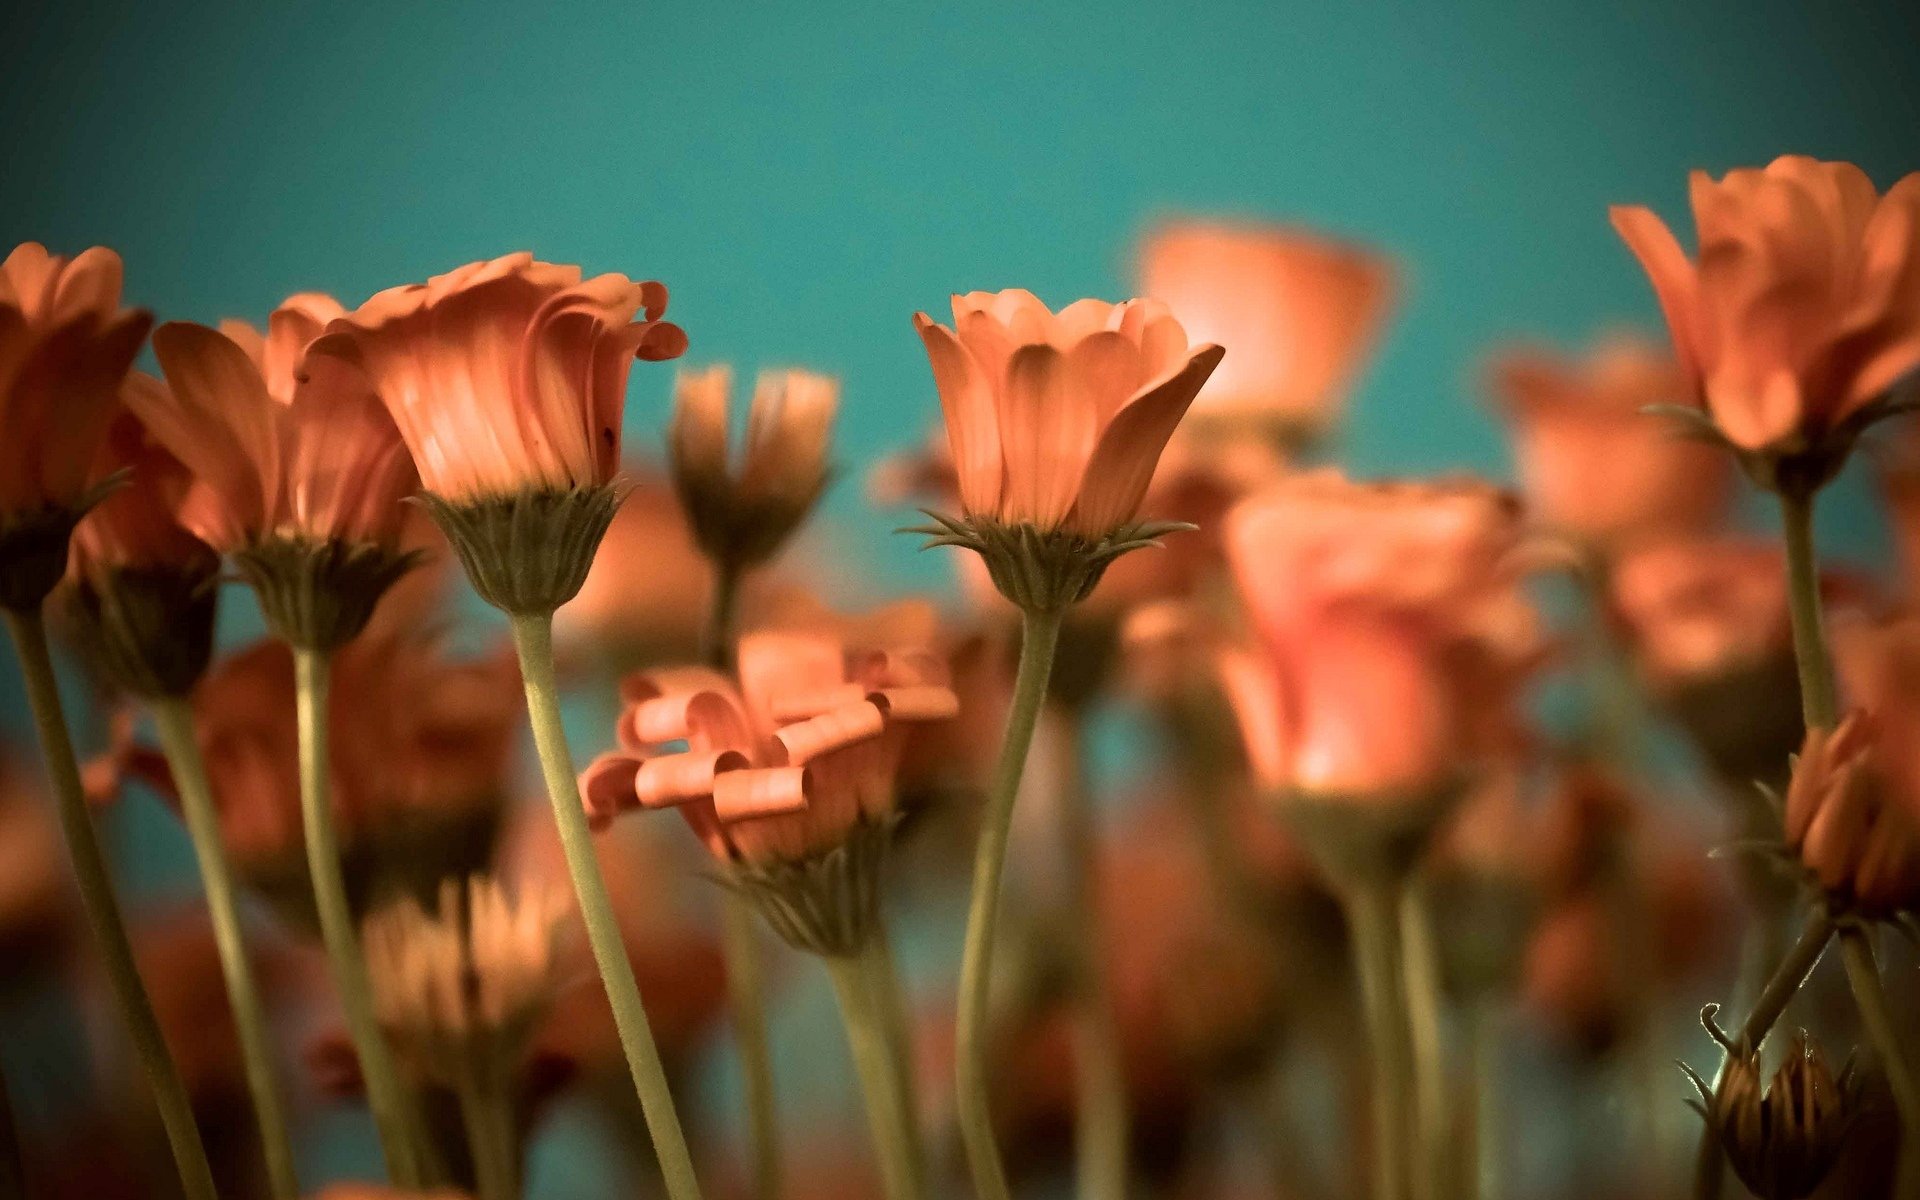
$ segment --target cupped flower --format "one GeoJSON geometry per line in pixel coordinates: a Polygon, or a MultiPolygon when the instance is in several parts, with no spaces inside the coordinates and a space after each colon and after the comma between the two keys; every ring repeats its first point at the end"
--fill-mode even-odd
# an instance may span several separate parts
{"type": "Polygon", "coordinates": [[[1181,220],[1151,230],[1138,248],[1141,291],[1177,311],[1190,337],[1233,350],[1194,400],[1194,422],[1268,423],[1289,440],[1311,436],[1334,424],[1393,304],[1396,277],[1389,259],[1372,249],[1285,225],[1181,220]]]}
{"type": "Polygon", "coordinates": [[[731,570],[754,566],[773,556],[811,511],[827,483],[829,437],[839,398],[839,382],[830,376],[802,370],[762,371],[753,392],[744,445],[736,456],[729,447],[730,370],[723,365],[682,373],[675,386],[675,411],[668,439],[674,483],[695,538],[709,558],[731,570]]]}
{"type": "Polygon", "coordinates": [[[1531,513],[1545,525],[1611,550],[1656,534],[1706,532],[1725,511],[1731,465],[1725,455],[1683,436],[1645,410],[1650,406],[1680,402],[1690,394],[1690,384],[1672,357],[1634,336],[1616,336],[1601,341],[1582,357],[1570,358],[1536,347],[1515,347],[1496,354],[1488,370],[1489,384],[1511,434],[1520,483],[1531,513]]]}
{"type": "Polygon", "coordinates": [[[464,266],[441,276],[379,292],[350,314],[335,318],[308,351],[305,370],[313,374],[329,361],[354,368],[387,406],[429,492],[455,505],[527,493],[603,487],[617,472],[627,377],[633,359],[664,360],[683,354],[687,341],[679,327],[659,319],[667,304],[666,287],[611,273],[584,280],[579,267],[540,262],[525,251],[464,266]]]}
{"type": "Polygon", "coordinates": [[[1856,709],[1833,728],[1808,731],[1784,798],[1783,817],[1787,845],[1822,888],[1841,905],[1862,916],[1885,917],[1912,910],[1920,901],[1920,822],[1911,809],[1894,801],[1876,779],[1880,733],[1871,717],[1856,709]]]}
{"type": "Polygon", "coordinates": [[[43,246],[31,242],[18,245],[0,265],[0,425],[7,433],[0,447],[0,531],[19,518],[81,504],[89,488],[101,481],[96,473],[97,451],[119,406],[119,390],[152,324],[149,312],[120,307],[123,267],[118,254],[96,246],[71,259],[50,254],[43,246]]]}
{"type": "Polygon", "coordinates": [[[1217,344],[1189,345],[1186,331],[1163,303],[1135,299],[1117,305],[1087,298],[1054,313],[1028,291],[954,295],[952,329],[919,312],[913,319],[926,347],[943,408],[964,518],[1049,532],[1063,530],[1097,541],[1133,523],[1166,443],[1224,353],[1217,344]]]}
{"type": "Polygon", "coordinates": [[[1826,458],[1820,483],[1888,390],[1920,364],[1920,173],[1907,175],[1882,195],[1863,171],[1847,163],[1784,155],[1762,169],[1736,169],[1717,182],[1700,170],[1690,177],[1691,203],[1698,235],[1697,255],[1691,261],[1662,220],[1644,206],[1612,208],[1613,225],[1646,269],[1665,316],[1678,357],[1715,429],[1736,448],[1751,454],[1780,458],[1814,451],[1826,458]]]}

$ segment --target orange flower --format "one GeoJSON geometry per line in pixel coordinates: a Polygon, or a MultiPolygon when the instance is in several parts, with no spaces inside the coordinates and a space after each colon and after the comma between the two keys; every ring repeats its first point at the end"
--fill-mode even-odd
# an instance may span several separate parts
{"type": "Polygon", "coordinates": [[[1097,540],[1133,522],[1168,439],[1224,352],[1216,345],[1189,347],[1185,331],[1164,305],[1146,299],[1116,304],[1083,299],[1055,314],[1028,291],[1014,289],[996,293],[977,292],[953,296],[953,330],[918,312],[913,319],[927,349],[943,409],[965,518],[1050,531],[1063,529],[1097,540]]]}
{"type": "Polygon", "coordinates": [[[731,372],[722,365],[682,374],[676,384],[674,417],[669,436],[674,482],[695,537],[708,556],[734,569],[756,565],[777,551],[811,510],[826,484],[829,432],[838,403],[839,385],[834,378],[800,370],[762,372],[756,385],[749,414],[746,440],[737,465],[730,463],[728,421],[731,372]]]}
{"type": "Polygon", "coordinates": [[[1691,261],[1662,220],[1644,207],[1613,207],[1613,225],[1639,259],[1654,286],[1680,361],[1717,429],[1734,445],[1749,452],[1792,453],[1820,444],[1920,363],[1920,173],[1905,176],[1882,197],[1865,174],[1851,164],[1784,155],[1762,169],[1735,169],[1717,183],[1700,170],[1690,176],[1691,202],[1698,234],[1698,261],[1691,261]]]}
{"type": "Polygon", "coordinates": [[[113,251],[95,246],[71,260],[49,254],[40,244],[28,242],[17,246],[0,265],[0,429],[7,431],[0,447],[0,528],[18,517],[75,506],[96,481],[96,453],[119,406],[119,389],[151,325],[150,313],[120,308],[123,263],[113,251]]]}
{"type": "MultiPolygon", "coordinates": [[[[102,499],[75,528],[70,566],[77,576],[95,576],[113,570],[146,570],[169,567],[217,569],[217,559],[210,547],[181,524],[181,514],[194,482],[185,465],[156,441],[135,416],[124,411],[114,418],[102,443],[97,470],[103,476],[126,471],[127,483],[102,499]]],[[[156,380],[137,371],[128,374],[127,390],[165,388],[156,380]]]]}
{"type": "Polygon", "coordinates": [[[400,502],[416,488],[417,479],[394,424],[362,381],[351,373],[323,366],[302,376],[298,367],[306,347],[342,309],[329,297],[308,292],[290,297],[271,314],[265,336],[243,322],[226,321],[217,329],[185,322],[169,322],[154,332],[154,348],[169,388],[134,381],[127,404],[165,448],[188,466],[197,481],[182,516],[191,531],[224,552],[244,549],[268,537],[397,547],[406,516],[400,502]]]}
{"type": "Polygon", "coordinates": [[[1195,401],[1196,417],[1264,418],[1308,434],[1332,424],[1391,306],[1395,284],[1390,262],[1372,250],[1287,226],[1180,221],[1161,226],[1144,239],[1139,250],[1142,291],[1178,311],[1190,335],[1233,350],[1195,401]]]}
{"type": "Polygon", "coordinates": [[[1669,425],[1641,411],[1650,405],[1676,403],[1687,395],[1690,385],[1672,360],[1638,338],[1617,337],[1602,341],[1580,360],[1567,360],[1541,349],[1517,348],[1496,355],[1489,373],[1491,385],[1511,428],[1521,485],[1531,510],[1545,525],[1611,546],[1657,532],[1700,532],[1712,526],[1724,511],[1731,466],[1725,455],[1678,435],[1669,425]]]}
{"type": "Polygon", "coordinates": [[[1871,786],[1882,735],[1868,716],[1857,710],[1847,715],[1834,730],[1809,730],[1785,797],[1784,818],[1787,843],[1821,885],[1864,915],[1883,916],[1913,908],[1920,900],[1920,825],[1910,808],[1891,803],[1883,790],[1871,786]]]}
{"type": "Polygon", "coordinates": [[[709,670],[689,668],[635,675],[622,686],[626,707],[617,726],[620,750],[598,757],[583,774],[582,789],[590,815],[601,825],[626,808],[677,806],[716,857],[758,865],[801,861],[844,843],[858,824],[885,822],[895,810],[897,770],[907,727],[956,715],[958,700],[944,681],[944,664],[914,648],[851,651],[836,630],[759,631],[739,640],[737,682],[709,670]],[[661,747],[683,740],[685,751],[665,752],[661,747]]]}
{"type": "Polygon", "coordinates": [[[1328,471],[1285,482],[1242,503],[1228,518],[1227,551],[1244,604],[1262,641],[1259,649],[1223,651],[1219,665],[1240,722],[1250,761],[1262,785],[1317,794],[1390,798],[1426,794],[1514,735],[1511,702],[1522,678],[1543,652],[1537,621],[1519,590],[1515,555],[1520,530],[1516,505],[1496,489],[1476,484],[1357,484],[1328,471]]]}
{"type": "Polygon", "coordinates": [[[1916,820],[1920,820],[1920,615],[1910,611],[1872,619],[1849,613],[1833,621],[1830,634],[1838,676],[1850,703],[1871,714],[1879,735],[1874,758],[1876,773],[1892,798],[1904,804],[1916,820]]]}
{"type": "Polygon", "coordinates": [[[464,503],[534,491],[563,491],[608,484],[618,467],[627,375],[632,359],[665,360],[683,353],[687,339],[678,327],[658,319],[668,303],[665,286],[610,273],[583,281],[580,268],[539,262],[524,252],[467,265],[428,281],[381,291],[349,315],[335,320],[309,349],[305,368],[311,373],[330,360],[356,367],[390,410],[428,491],[449,502],[464,503]]]}
{"type": "Polygon", "coordinates": [[[1790,645],[1790,623],[1784,559],[1777,545],[1744,539],[1725,538],[1709,540],[1671,540],[1644,547],[1619,561],[1612,582],[1613,603],[1628,628],[1642,672],[1658,687],[1669,688],[1698,679],[1722,676],[1772,658],[1790,645]]]}

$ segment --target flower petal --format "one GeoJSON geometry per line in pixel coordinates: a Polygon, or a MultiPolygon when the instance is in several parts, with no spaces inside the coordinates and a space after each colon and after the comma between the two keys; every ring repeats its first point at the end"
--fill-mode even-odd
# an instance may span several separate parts
{"type": "Polygon", "coordinates": [[[1224,355],[1223,347],[1204,345],[1195,349],[1179,372],[1152,385],[1122,407],[1103,431],[1089,461],[1073,512],[1072,527],[1088,537],[1107,535],[1134,518],[1151,482],[1162,452],[1198,392],[1224,355]]]}

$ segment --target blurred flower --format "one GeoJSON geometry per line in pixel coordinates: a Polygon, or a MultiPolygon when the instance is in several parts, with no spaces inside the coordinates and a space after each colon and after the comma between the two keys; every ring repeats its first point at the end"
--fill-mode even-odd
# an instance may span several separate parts
{"type": "Polygon", "coordinates": [[[71,508],[95,482],[96,452],[119,405],[118,392],[152,322],[147,311],[120,308],[123,263],[115,252],[96,246],[71,259],[52,255],[38,243],[19,244],[0,265],[0,427],[8,432],[0,453],[0,534],[16,520],[49,510],[71,508]]]}
{"type": "Polygon", "coordinates": [[[706,618],[706,596],[712,580],[712,567],[693,540],[672,486],[655,468],[629,468],[623,473],[636,480],[627,498],[615,514],[580,592],[555,613],[555,635],[570,659],[611,658],[630,667],[649,662],[688,661],[695,657],[706,618]]]}
{"type": "Polygon", "coordinates": [[[628,370],[635,357],[653,361],[674,358],[684,351],[687,339],[678,327],[658,319],[668,303],[665,286],[610,273],[585,280],[579,268],[539,262],[525,252],[467,265],[423,283],[396,287],[376,294],[352,313],[335,319],[309,349],[303,370],[316,375],[331,361],[355,367],[390,410],[428,492],[458,505],[533,490],[565,491],[610,483],[620,463],[620,429],[628,370]]]}
{"type": "Polygon", "coordinates": [[[832,377],[799,370],[762,372],[754,389],[744,445],[735,463],[729,452],[729,397],[732,373],[723,366],[682,373],[676,385],[674,417],[669,436],[673,481],[696,540],[706,555],[725,570],[736,572],[770,559],[808,515],[827,483],[827,453],[832,422],[838,405],[839,385],[832,377]]]}
{"type": "Polygon", "coordinates": [[[465,1073],[489,1062],[508,1073],[521,1067],[532,1033],[562,981],[563,967],[557,945],[563,922],[573,909],[570,896],[559,888],[535,887],[511,896],[495,878],[478,875],[441,881],[436,909],[430,912],[409,896],[369,915],[361,927],[380,1022],[404,1053],[434,1082],[456,1087],[465,1073]]]}
{"type": "Polygon", "coordinates": [[[1614,207],[1611,220],[1653,282],[1680,361],[1713,424],[1733,445],[1745,451],[1779,455],[1819,449],[1832,439],[1850,440],[1849,426],[1920,362],[1920,174],[1905,176],[1882,197],[1866,175],[1851,164],[1784,155],[1762,169],[1736,169],[1717,182],[1699,170],[1690,176],[1691,202],[1698,234],[1697,261],[1691,261],[1661,219],[1645,207],[1614,207]]]}
{"type": "Polygon", "coordinates": [[[1728,1062],[1723,1084],[1716,1090],[1695,1075],[1694,1082],[1701,1095],[1700,1112],[1719,1139],[1737,1176],[1759,1200],[1803,1200],[1821,1186],[1837,1161],[1860,1108],[1860,1090],[1850,1063],[1836,1076],[1815,1043],[1803,1030],[1796,1036],[1770,1084],[1763,1088],[1759,1052],[1737,1054],[1728,1062]]]}
{"type": "Polygon", "coordinates": [[[1600,342],[1582,358],[1569,360],[1539,348],[1511,348],[1495,356],[1488,374],[1495,397],[1511,429],[1520,480],[1531,514],[1546,526],[1610,547],[1658,533],[1694,533],[1707,531],[1724,513],[1731,466],[1729,459],[1642,410],[1650,405],[1683,401],[1691,386],[1672,359],[1637,337],[1616,337],[1600,342]]]}
{"type": "Polygon", "coordinates": [[[65,851],[46,796],[41,795],[36,776],[25,770],[13,750],[0,746],[0,960],[6,963],[5,977],[14,982],[25,978],[59,949],[72,927],[73,910],[65,874],[65,851]]]}
{"type": "Polygon", "coordinates": [[[1920,820],[1911,809],[1891,802],[1884,792],[1869,786],[1879,732],[1866,713],[1850,712],[1833,730],[1810,729],[1794,767],[1783,806],[1787,844],[1823,888],[1849,908],[1866,916],[1889,916],[1920,904],[1920,820]]]}
{"type": "Polygon", "coordinates": [[[1776,543],[1740,538],[1719,538],[1707,540],[1674,539],[1643,547],[1618,562],[1612,580],[1612,600],[1629,633],[1641,672],[1656,689],[1670,689],[1700,678],[1724,675],[1789,650],[1791,636],[1784,557],[1776,543]]]}
{"type": "Polygon", "coordinates": [[[1110,536],[1133,522],[1167,440],[1224,352],[1216,345],[1189,346],[1185,331],[1164,305],[1144,299],[1117,304],[1083,299],[1055,314],[1028,291],[1015,289],[953,296],[954,328],[948,329],[920,312],[914,319],[928,352],[944,412],[964,519],[1050,531],[1063,529],[1093,540],[1110,536]]]}
{"type": "Polygon", "coordinates": [[[188,528],[221,551],[243,550],[267,538],[397,547],[406,513],[400,502],[415,489],[418,480],[395,426],[365,382],[327,362],[302,372],[302,354],[326,323],[343,312],[337,301],[314,292],[291,296],[270,315],[266,335],[241,321],[224,321],[218,330],[186,322],[169,322],[154,332],[154,348],[168,387],[137,383],[127,394],[128,405],[159,442],[191,469],[196,482],[181,517],[188,528]]]}
{"type": "Polygon", "coordinates": [[[1175,221],[1152,230],[1140,243],[1140,289],[1178,313],[1190,336],[1232,351],[1195,400],[1194,421],[1246,420],[1294,437],[1318,433],[1334,422],[1392,304],[1395,282],[1390,261],[1370,248],[1279,225],[1175,221]]]}
{"type": "Polygon", "coordinates": [[[1258,649],[1226,651],[1219,660],[1255,775],[1266,788],[1334,796],[1406,799],[1448,785],[1473,762],[1514,737],[1513,699],[1545,648],[1537,619],[1520,589],[1516,554],[1520,530],[1516,506],[1501,492],[1480,484],[1354,483],[1330,471],[1297,477],[1245,501],[1229,517],[1227,549],[1242,601],[1261,640],[1258,649]]]}
{"type": "Polygon", "coordinates": [[[1829,633],[1839,680],[1851,705],[1871,714],[1877,734],[1873,757],[1874,772],[1892,800],[1905,806],[1916,819],[1920,819],[1920,613],[1907,611],[1872,617],[1861,614],[1837,614],[1829,633]]]}

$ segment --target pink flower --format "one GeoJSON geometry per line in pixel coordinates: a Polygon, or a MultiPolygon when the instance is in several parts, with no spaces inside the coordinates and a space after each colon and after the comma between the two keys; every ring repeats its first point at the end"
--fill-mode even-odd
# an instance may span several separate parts
{"type": "Polygon", "coordinates": [[[610,273],[583,281],[580,268],[539,262],[524,252],[467,265],[425,282],[380,291],[351,314],[333,321],[309,351],[305,369],[313,373],[330,361],[357,369],[390,410],[428,492],[460,504],[536,490],[564,490],[605,485],[620,463],[620,433],[628,371],[635,357],[655,362],[683,354],[687,338],[677,326],[658,319],[668,303],[665,286],[610,273]]]}
{"type": "Polygon", "coordinates": [[[951,330],[921,313],[914,318],[928,353],[946,420],[964,516],[1005,525],[1027,525],[1100,539],[1133,522],[1167,441],[1224,352],[1216,345],[1189,346],[1185,331],[1164,305],[1147,299],[1116,304],[1083,299],[1055,314],[1029,292],[1015,289],[996,293],[976,292],[953,297],[954,326],[951,330]]]}

